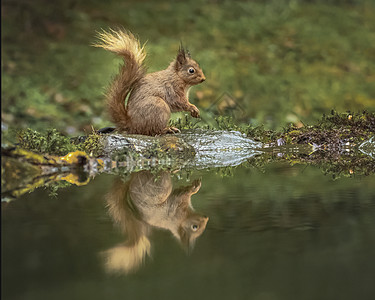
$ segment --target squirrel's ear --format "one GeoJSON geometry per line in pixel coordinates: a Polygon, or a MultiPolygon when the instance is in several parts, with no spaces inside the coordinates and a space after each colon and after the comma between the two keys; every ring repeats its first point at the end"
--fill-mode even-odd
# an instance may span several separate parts
{"type": "Polygon", "coordinates": [[[178,69],[183,65],[185,64],[187,59],[186,60],[186,55],[185,50],[182,45],[181,43],[179,50],[178,55],[177,53],[176,64],[176,68],[178,69]]]}

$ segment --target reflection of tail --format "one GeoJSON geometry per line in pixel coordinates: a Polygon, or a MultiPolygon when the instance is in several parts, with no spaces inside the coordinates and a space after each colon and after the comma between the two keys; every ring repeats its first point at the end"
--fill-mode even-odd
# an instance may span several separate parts
{"type": "Polygon", "coordinates": [[[117,179],[114,184],[111,190],[106,197],[108,210],[109,214],[127,237],[127,241],[123,244],[120,244],[103,252],[103,255],[105,259],[105,267],[108,272],[115,273],[129,273],[136,270],[141,266],[148,254],[150,257],[151,249],[150,241],[147,239],[148,234],[148,226],[140,220],[139,213],[129,199],[129,182],[124,184],[121,179],[117,179]]]}
{"type": "Polygon", "coordinates": [[[131,246],[121,245],[115,247],[110,249],[103,252],[105,259],[105,267],[108,272],[113,273],[129,273],[137,270],[141,266],[145,259],[146,255],[150,255],[150,249],[151,247],[150,242],[146,236],[142,236],[136,243],[131,246]]]}

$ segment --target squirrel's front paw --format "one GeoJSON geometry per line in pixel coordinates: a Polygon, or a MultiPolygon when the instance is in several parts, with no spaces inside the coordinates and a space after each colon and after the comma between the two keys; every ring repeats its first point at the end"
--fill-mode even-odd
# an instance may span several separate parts
{"type": "Polygon", "coordinates": [[[192,105],[190,109],[191,116],[195,118],[199,118],[200,117],[200,113],[198,109],[195,105],[192,105]]]}
{"type": "Polygon", "coordinates": [[[165,128],[163,131],[163,134],[173,134],[182,132],[177,128],[175,127],[167,127],[169,128],[165,128]]]}

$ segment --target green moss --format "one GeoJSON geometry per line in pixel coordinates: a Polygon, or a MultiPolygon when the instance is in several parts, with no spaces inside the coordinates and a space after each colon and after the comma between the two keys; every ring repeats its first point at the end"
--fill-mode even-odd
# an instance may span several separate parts
{"type": "Polygon", "coordinates": [[[332,111],[330,115],[322,117],[320,121],[315,125],[298,128],[292,125],[287,127],[277,136],[289,144],[314,144],[318,146],[340,147],[347,143],[353,146],[358,144],[374,135],[375,131],[375,113],[364,111],[360,113],[337,113],[336,111],[332,111]]]}
{"type": "Polygon", "coordinates": [[[93,132],[85,138],[84,142],[79,144],[78,143],[77,149],[87,153],[91,156],[97,157],[103,153],[104,146],[102,143],[100,134],[93,132]]]}
{"type": "Polygon", "coordinates": [[[29,129],[22,130],[17,133],[19,144],[21,148],[39,153],[62,156],[78,150],[83,151],[92,156],[98,156],[102,154],[103,149],[103,145],[100,138],[100,135],[95,132],[85,137],[72,139],[63,135],[55,129],[50,129],[44,132],[40,132],[27,128],[29,129]]]}
{"type": "Polygon", "coordinates": [[[74,151],[78,150],[76,146],[70,143],[70,139],[60,133],[55,129],[50,129],[43,133],[38,132],[28,128],[24,130],[18,132],[18,138],[20,147],[28,150],[40,153],[58,155],[62,156],[74,151]]]}
{"type": "Polygon", "coordinates": [[[307,144],[338,146],[348,142],[352,145],[358,144],[364,140],[370,138],[375,132],[375,113],[366,111],[358,113],[339,113],[332,110],[330,115],[325,115],[314,125],[304,125],[301,127],[296,127],[293,123],[285,127],[280,131],[265,130],[264,126],[255,126],[251,124],[237,123],[232,117],[226,116],[215,117],[210,124],[185,117],[179,118],[171,121],[170,124],[182,130],[189,130],[199,128],[213,130],[233,130],[241,132],[253,139],[272,146],[278,145],[279,143],[292,145],[307,144]]]}

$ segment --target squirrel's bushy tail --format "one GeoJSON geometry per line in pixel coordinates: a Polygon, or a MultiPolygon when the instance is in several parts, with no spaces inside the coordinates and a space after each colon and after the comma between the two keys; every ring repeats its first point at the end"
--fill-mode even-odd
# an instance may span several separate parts
{"type": "Polygon", "coordinates": [[[125,100],[135,83],[145,75],[146,69],[143,64],[146,54],[144,50],[144,46],[141,46],[139,41],[131,32],[123,30],[118,30],[116,31],[111,29],[110,31],[102,31],[98,33],[99,42],[93,46],[103,48],[123,57],[124,61],[124,65],[121,65],[119,73],[115,78],[112,84],[106,94],[109,112],[118,129],[125,130],[127,126],[127,112],[125,106],[125,100]]]}
{"type": "Polygon", "coordinates": [[[105,268],[107,272],[112,273],[123,273],[127,274],[135,271],[143,264],[147,256],[150,256],[151,248],[150,242],[146,236],[141,236],[137,242],[131,246],[119,245],[101,253],[104,257],[105,261],[105,268]]]}
{"type": "Polygon", "coordinates": [[[147,256],[150,256],[151,252],[151,245],[148,236],[149,232],[148,225],[146,224],[138,218],[138,214],[129,197],[129,181],[124,183],[119,177],[114,183],[112,188],[106,196],[108,212],[115,223],[124,232],[127,237],[126,243],[120,244],[101,253],[103,258],[105,259],[105,268],[110,273],[129,273],[138,269],[144,262],[147,256]]]}

